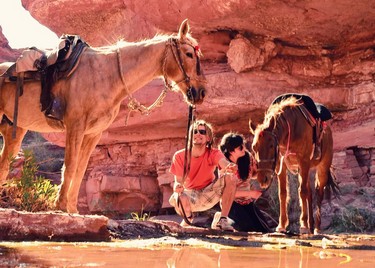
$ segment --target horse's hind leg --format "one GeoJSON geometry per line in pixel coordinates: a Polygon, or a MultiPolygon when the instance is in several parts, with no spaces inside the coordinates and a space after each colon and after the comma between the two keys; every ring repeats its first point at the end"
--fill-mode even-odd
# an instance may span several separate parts
{"type": "Polygon", "coordinates": [[[310,186],[309,171],[310,170],[305,168],[301,168],[299,175],[299,180],[300,184],[299,189],[299,194],[301,210],[300,223],[300,233],[303,234],[310,234],[313,227],[313,223],[314,219],[313,220],[312,199],[312,194],[310,186]]]}
{"type": "Polygon", "coordinates": [[[14,140],[12,136],[13,127],[5,123],[0,123],[0,132],[3,137],[3,144],[0,156],[0,184],[2,184],[6,179],[9,173],[10,165],[12,158],[16,156],[20,149],[22,142],[27,130],[17,127],[16,132],[16,136],[14,140]]]}
{"type": "Polygon", "coordinates": [[[319,234],[321,230],[320,231],[321,219],[321,206],[324,196],[324,191],[325,187],[327,184],[329,174],[328,173],[330,172],[329,168],[319,166],[316,173],[315,177],[316,183],[316,203],[317,201],[316,208],[315,225],[314,230],[314,234],[319,234]]]}

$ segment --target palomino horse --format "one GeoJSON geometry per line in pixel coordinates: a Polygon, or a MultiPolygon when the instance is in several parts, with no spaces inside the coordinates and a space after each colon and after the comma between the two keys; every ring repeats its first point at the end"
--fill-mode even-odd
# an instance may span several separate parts
{"type": "MultiPolygon", "coordinates": [[[[16,138],[12,139],[12,127],[7,124],[1,124],[0,129],[4,142],[0,162],[0,183],[4,182],[9,172],[10,158],[16,155],[27,130],[42,132],[66,132],[66,141],[64,165],[62,172],[62,180],[55,204],[57,209],[71,213],[78,213],[77,204],[79,189],[91,154],[102,135],[102,132],[108,128],[118,114],[121,103],[125,98],[155,78],[159,77],[164,78],[167,87],[179,90],[190,104],[201,104],[205,95],[206,80],[200,69],[200,52],[197,41],[191,37],[189,32],[190,28],[187,19],[181,23],[178,34],[167,36],[156,36],[152,39],[134,43],[120,42],[113,46],[96,48],[88,48],[82,53],[79,65],[71,77],[57,81],[52,90],[54,95],[65,103],[66,109],[64,113],[62,122],[48,118],[41,112],[39,99],[41,90],[40,81],[25,82],[23,95],[19,99],[19,108],[16,138]]],[[[16,84],[4,82],[0,92],[0,121],[4,114],[13,122],[13,114],[16,84]]]]}
{"type": "Polygon", "coordinates": [[[250,127],[250,131],[254,136],[252,145],[253,155],[255,159],[257,171],[257,180],[263,188],[268,188],[276,171],[278,177],[278,181],[280,206],[280,214],[279,223],[276,229],[277,232],[285,232],[289,223],[287,211],[287,170],[298,174],[299,182],[299,196],[301,209],[300,224],[300,233],[320,233],[321,215],[321,203],[324,197],[324,193],[330,194],[331,192],[338,193],[331,167],[333,155],[333,142],[331,129],[328,125],[323,132],[322,143],[322,155],[319,160],[311,159],[313,147],[312,139],[313,133],[313,128],[304,116],[299,108],[302,103],[293,96],[270,106],[265,115],[263,123],[258,125],[255,130],[250,127]],[[311,168],[316,168],[316,174],[315,176],[317,199],[315,226],[313,231],[314,223],[312,200],[313,200],[310,185],[309,173],[311,168]]]}

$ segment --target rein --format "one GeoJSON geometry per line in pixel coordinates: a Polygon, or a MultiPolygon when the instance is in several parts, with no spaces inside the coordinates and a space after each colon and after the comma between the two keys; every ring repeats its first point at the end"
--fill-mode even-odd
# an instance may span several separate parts
{"type": "MultiPolygon", "coordinates": [[[[186,136],[187,137],[185,145],[184,164],[184,172],[182,178],[182,182],[183,184],[185,180],[188,175],[190,170],[190,166],[193,138],[193,127],[189,127],[194,123],[195,119],[194,114],[195,107],[193,105],[189,105],[189,112],[186,136]]],[[[177,202],[177,206],[181,208],[184,220],[188,225],[192,225],[192,223],[186,215],[185,211],[182,204],[180,200],[180,195],[178,195],[177,202]]]]}
{"type": "Polygon", "coordinates": [[[288,137],[287,146],[285,154],[281,156],[280,163],[279,171],[275,174],[280,175],[282,170],[284,158],[286,158],[290,155],[295,155],[295,153],[291,153],[289,149],[290,145],[290,140],[291,134],[290,125],[288,120],[286,120],[288,127],[288,137]]]}
{"type": "MultiPolygon", "coordinates": [[[[279,144],[278,139],[276,135],[273,131],[268,131],[266,132],[270,132],[274,139],[275,147],[275,152],[273,158],[264,160],[260,159],[258,162],[258,166],[261,163],[272,163],[272,167],[271,169],[267,168],[257,168],[257,170],[271,170],[273,174],[272,177],[273,180],[274,174],[275,174],[279,176],[281,174],[283,166],[284,159],[291,155],[295,155],[295,153],[290,152],[290,148],[291,130],[290,125],[288,120],[286,120],[288,128],[288,135],[286,151],[284,155],[280,155],[279,148],[279,144]],[[277,162],[277,157],[278,155],[282,156],[280,158],[279,169],[276,173],[275,170],[277,162]]],[[[272,182],[271,182],[267,188],[263,191],[267,191],[270,186],[272,182]]]]}

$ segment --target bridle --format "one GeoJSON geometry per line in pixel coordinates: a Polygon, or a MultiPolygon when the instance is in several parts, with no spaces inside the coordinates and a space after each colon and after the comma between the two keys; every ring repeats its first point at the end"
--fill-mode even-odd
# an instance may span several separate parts
{"type": "MultiPolygon", "coordinates": [[[[163,76],[164,82],[164,88],[160,95],[154,102],[154,103],[147,107],[143,105],[133,97],[127,86],[126,81],[124,75],[121,57],[120,47],[117,47],[117,55],[120,77],[125,89],[129,99],[128,105],[129,113],[126,119],[125,124],[126,125],[131,112],[136,110],[142,113],[147,115],[155,108],[161,106],[167,93],[168,89],[172,91],[174,86],[170,83],[166,71],[166,64],[168,55],[168,51],[171,50],[178,66],[182,73],[184,78],[174,84],[178,84],[184,81],[188,89],[186,94],[189,100],[195,101],[194,100],[193,86],[191,84],[191,77],[187,74],[182,60],[180,46],[182,43],[176,38],[169,38],[166,43],[166,47],[164,51],[162,69],[163,76]]],[[[191,46],[194,50],[197,57],[197,61],[196,65],[197,75],[201,75],[200,59],[199,56],[201,54],[199,46],[194,46],[185,42],[184,44],[191,46]]]]}
{"type": "Polygon", "coordinates": [[[273,177],[273,175],[274,175],[278,157],[279,153],[279,145],[277,137],[275,133],[271,131],[262,131],[264,132],[259,135],[264,135],[264,133],[269,133],[273,138],[274,148],[274,153],[272,157],[273,158],[262,159],[256,160],[256,158],[254,158],[256,163],[256,170],[258,171],[262,171],[271,172],[273,177]],[[269,166],[269,163],[272,163],[271,168],[267,167],[269,166]]]}
{"type": "Polygon", "coordinates": [[[169,47],[179,68],[183,75],[183,79],[174,83],[177,85],[183,82],[185,83],[188,89],[186,94],[189,99],[194,100],[193,92],[193,88],[191,84],[191,78],[186,72],[184,64],[182,60],[181,51],[181,44],[187,44],[193,48],[197,59],[196,67],[197,75],[201,75],[200,58],[199,59],[200,51],[199,46],[194,46],[191,44],[184,42],[185,43],[180,42],[180,40],[176,38],[170,38],[166,43],[166,48],[164,54],[163,64],[162,69],[165,86],[171,90],[174,88],[169,81],[166,72],[166,64],[168,55],[169,47]]]}
{"type": "MultiPolygon", "coordinates": [[[[286,120],[286,121],[288,128],[288,138],[287,142],[286,151],[284,155],[280,155],[279,148],[279,142],[276,134],[272,131],[268,130],[264,130],[263,133],[269,133],[271,134],[273,138],[274,146],[275,150],[272,158],[268,159],[260,159],[257,162],[255,156],[254,158],[256,162],[256,169],[260,171],[272,172],[271,173],[273,178],[275,174],[280,175],[282,170],[283,164],[284,159],[288,157],[290,155],[295,155],[295,153],[290,152],[290,144],[291,132],[290,125],[288,120],[286,120]],[[262,168],[261,165],[265,163],[272,163],[272,168],[262,168]],[[279,155],[280,157],[279,171],[275,173],[276,164],[277,166],[277,162],[279,155]]],[[[259,134],[262,135],[262,133],[259,134]]]]}

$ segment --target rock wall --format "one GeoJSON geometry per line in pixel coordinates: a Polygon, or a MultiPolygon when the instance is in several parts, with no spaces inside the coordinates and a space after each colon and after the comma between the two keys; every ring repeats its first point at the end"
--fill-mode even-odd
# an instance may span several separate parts
{"type": "MultiPolygon", "coordinates": [[[[285,92],[296,92],[308,94],[316,101],[324,104],[333,112],[334,118],[331,123],[334,133],[335,162],[338,166],[338,180],[342,182],[358,182],[358,177],[368,173],[368,180],[359,184],[373,185],[374,162],[373,158],[375,118],[374,58],[375,30],[375,3],[370,0],[363,0],[355,4],[350,0],[332,0],[292,1],[282,2],[274,0],[250,1],[227,0],[217,1],[129,1],[111,0],[83,1],[61,0],[57,1],[39,0],[22,0],[23,5],[36,19],[59,35],[66,33],[77,33],[93,46],[102,46],[114,43],[120,38],[133,41],[151,37],[160,32],[175,32],[182,19],[189,18],[193,36],[199,40],[204,56],[202,64],[209,83],[209,93],[204,103],[197,108],[197,115],[214,124],[218,139],[229,129],[243,133],[250,139],[247,120],[261,121],[264,111],[275,97],[285,92]],[[364,165],[356,154],[361,154],[368,151],[371,160],[364,165]]],[[[128,111],[126,99],[119,115],[103,136],[92,156],[81,189],[79,210],[83,213],[106,212],[111,211],[122,213],[139,210],[156,211],[166,206],[173,179],[168,170],[173,153],[184,146],[184,138],[187,119],[187,107],[180,95],[169,93],[162,106],[147,116],[128,111]]],[[[142,103],[148,105],[156,99],[162,89],[161,81],[155,80],[133,95],[142,103]]],[[[47,139],[63,146],[65,138],[59,134],[45,134],[47,139]]]]}

